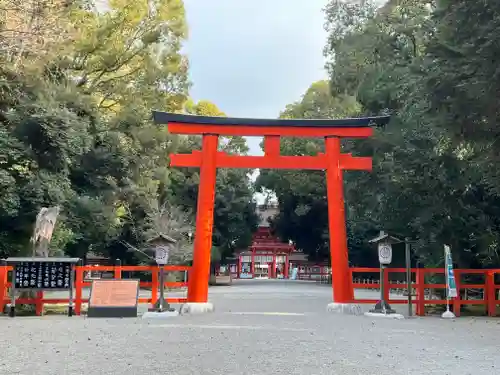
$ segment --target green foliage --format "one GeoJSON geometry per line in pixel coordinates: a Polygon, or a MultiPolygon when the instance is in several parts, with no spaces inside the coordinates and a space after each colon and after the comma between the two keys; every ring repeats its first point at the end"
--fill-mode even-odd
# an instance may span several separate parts
{"type": "MultiPolygon", "coordinates": [[[[369,140],[344,142],[344,151],[360,155],[373,155],[374,172],[348,172],[344,173],[350,256],[352,263],[363,265],[373,264],[373,250],[366,246],[367,240],[381,229],[414,239],[415,261],[431,266],[442,265],[443,243],[451,244],[458,265],[462,267],[497,267],[500,263],[497,249],[500,238],[499,215],[500,211],[498,161],[498,76],[493,57],[499,46],[497,32],[500,10],[496,1],[472,2],[468,1],[438,2],[419,0],[389,1],[380,7],[369,1],[354,3],[332,0],[325,9],[329,39],[325,51],[330,78],[331,100],[344,96],[353,97],[359,105],[353,114],[392,114],[392,122],[369,140]]],[[[324,178],[319,172],[264,172],[259,180],[260,185],[275,190],[282,206],[281,213],[274,225],[282,237],[294,239],[300,247],[313,256],[327,257],[327,231],[324,178]]],[[[343,107],[306,93],[302,102],[289,106],[285,112],[288,117],[340,117],[350,114],[343,107]]],[[[306,140],[285,140],[281,152],[296,154],[309,154],[321,150],[321,142],[306,140]]]]}
{"type": "MultiPolygon", "coordinates": [[[[191,232],[196,210],[198,171],[169,169],[168,155],[180,149],[188,152],[200,146],[197,138],[172,136],[167,129],[151,123],[151,110],[182,111],[207,115],[225,115],[213,104],[205,100],[196,104],[187,101],[189,88],[187,58],[181,54],[181,47],[187,33],[183,2],[179,0],[134,3],[118,0],[108,2],[108,9],[99,11],[81,3],[48,4],[35,16],[37,28],[31,28],[21,7],[6,15],[4,2],[0,2],[0,164],[0,257],[27,253],[36,215],[41,207],[59,205],[61,210],[51,244],[51,250],[82,257],[89,251],[121,259],[125,262],[137,262],[136,253],[128,251],[130,246],[142,248],[152,232],[174,221],[179,225],[165,229],[178,239],[179,248],[173,260],[181,263],[190,258],[191,245],[181,238],[191,232]]],[[[217,200],[214,242],[228,253],[247,243],[255,224],[253,194],[245,171],[219,172],[217,190],[224,199],[217,200]]],[[[246,152],[248,148],[242,137],[221,141],[222,148],[228,152],[246,152]]]]}

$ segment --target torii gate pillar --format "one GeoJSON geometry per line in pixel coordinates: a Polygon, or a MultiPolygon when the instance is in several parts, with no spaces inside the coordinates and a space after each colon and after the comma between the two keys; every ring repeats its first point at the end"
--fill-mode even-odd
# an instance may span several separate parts
{"type": "Polygon", "coordinates": [[[371,158],[359,157],[341,153],[341,137],[358,138],[370,137],[373,133],[373,126],[385,125],[389,120],[389,116],[327,120],[304,120],[292,119],[264,120],[184,115],[153,111],[154,121],[159,124],[167,124],[171,134],[202,135],[202,151],[194,151],[190,154],[171,154],[171,166],[200,168],[200,178],[198,195],[195,240],[194,245],[193,264],[188,283],[188,303],[181,308],[181,313],[213,311],[213,307],[208,301],[208,287],[210,268],[216,174],[216,168],[262,168],[326,170],[331,263],[332,269],[333,303],[328,306],[330,311],[357,312],[356,306],[351,305],[353,298],[352,280],[349,270],[343,189],[342,170],[371,170],[371,158]],[[218,151],[218,136],[264,136],[264,156],[252,156],[230,155],[218,151]],[[280,139],[282,137],[323,137],[325,141],[325,152],[314,156],[280,156],[280,139]]]}
{"type": "Polygon", "coordinates": [[[345,208],[342,172],[340,165],[341,146],[339,138],[327,137],[325,140],[325,147],[327,162],[326,177],[328,208],[330,251],[332,274],[332,284],[334,292],[334,296],[333,300],[337,303],[350,303],[354,298],[352,286],[352,278],[349,269],[345,215],[345,208]]]}
{"type": "Polygon", "coordinates": [[[212,244],[213,223],[215,196],[216,172],[216,159],[218,144],[218,135],[204,135],[202,142],[202,160],[200,168],[200,175],[197,204],[196,227],[194,241],[193,264],[191,272],[189,276],[188,295],[188,302],[206,303],[208,298],[208,283],[210,275],[210,260],[212,244]]]}

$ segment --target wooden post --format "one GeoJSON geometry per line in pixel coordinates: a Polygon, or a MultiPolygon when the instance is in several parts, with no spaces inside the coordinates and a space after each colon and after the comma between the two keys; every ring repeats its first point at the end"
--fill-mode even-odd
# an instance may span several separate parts
{"type": "Polygon", "coordinates": [[[75,315],[81,315],[82,298],[83,280],[83,271],[82,266],[76,266],[75,269],[75,315]]]}
{"type": "Polygon", "coordinates": [[[416,273],[416,288],[417,292],[416,299],[416,315],[419,316],[425,316],[425,274],[423,269],[417,268],[416,273]]]}
{"type": "Polygon", "coordinates": [[[329,224],[330,250],[332,270],[332,278],[333,300],[336,303],[350,303],[354,298],[352,286],[352,280],[349,280],[350,274],[349,270],[346,227],[345,222],[345,209],[343,193],[343,185],[342,172],[340,166],[340,154],[341,148],[340,139],[336,137],[325,137],[325,146],[327,161],[326,179],[327,187],[328,210],[329,224]]]}
{"type": "Polygon", "coordinates": [[[5,297],[7,294],[7,282],[8,284],[7,275],[8,275],[7,266],[4,260],[1,260],[0,263],[0,313],[3,313],[5,306],[5,297]]]}
{"type": "Polygon", "coordinates": [[[279,156],[280,154],[280,136],[265,136],[264,139],[264,151],[266,156],[275,157],[279,156]]]}
{"type": "Polygon", "coordinates": [[[384,287],[384,300],[388,303],[389,303],[390,295],[390,289],[391,289],[389,285],[390,281],[389,280],[389,274],[390,272],[389,268],[385,268],[384,271],[383,275],[384,287]]]}
{"type": "Polygon", "coordinates": [[[494,279],[494,272],[492,271],[488,271],[485,276],[486,278],[485,282],[486,284],[486,289],[485,298],[487,306],[487,310],[488,316],[492,317],[496,316],[496,291],[494,279]]]}
{"type": "Polygon", "coordinates": [[[117,279],[121,279],[122,277],[122,267],[120,258],[115,260],[114,269],[114,278],[117,279]]]}
{"type": "Polygon", "coordinates": [[[152,268],[152,276],[151,303],[153,308],[158,299],[159,278],[159,267],[157,266],[151,266],[152,268]]]}
{"type": "Polygon", "coordinates": [[[240,278],[242,267],[242,255],[240,255],[242,254],[238,255],[237,274],[236,278],[240,278]]]}
{"type": "Polygon", "coordinates": [[[289,266],[290,268],[289,260],[289,256],[288,252],[285,256],[285,261],[283,273],[284,273],[284,278],[287,279],[289,278],[289,266]]]}
{"type": "Polygon", "coordinates": [[[277,266],[277,262],[276,258],[277,256],[276,252],[273,252],[272,259],[273,259],[272,264],[272,269],[270,274],[270,278],[277,278],[277,274],[276,270],[277,266]]]}
{"type": "Polygon", "coordinates": [[[461,313],[461,293],[460,295],[461,287],[461,274],[460,270],[455,269],[454,272],[456,287],[457,293],[457,297],[454,298],[452,302],[453,306],[453,313],[454,313],[456,317],[460,317],[461,313]]]}
{"type": "Polygon", "coordinates": [[[251,264],[250,266],[251,278],[254,278],[255,274],[255,250],[256,249],[252,248],[251,253],[251,264]]]}
{"type": "Polygon", "coordinates": [[[44,296],[44,292],[42,291],[37,291],[36,293],[35,308],[36,314],[37,316],[41,316],[43,315],[44,305],[43,300],[44,296]]]}
{"type": "MultiPolygon", "coordinates": [[[[351,268],[349,268],[349,279],[352,280],[353,280],[353,272],[351,268]]],[[[353,301],[355,297],[355,292],[353,283],[351,281],[351,286],[350,286],[352,290],[353,297],[353,301]]],[[[328,279],[328,273],[327,275],[327,281],[328,279]]],[[[333,286],[333,281],[332,284],[333,286]]]]}
{"type": "Polygon", "coordinates": [[[188,302],[203,303],[208,302],[208,288],[210,269],[210,261],[212,242],[213,220],[214,201],[215,197],[216,169],[216,159],[218,143],[218,136],[210,134],[203,135],[202,148],[202,163],[200,169],[200,177],[198,195],[193,261],[192,272],[189,279],[188,294],[188,302]]]}

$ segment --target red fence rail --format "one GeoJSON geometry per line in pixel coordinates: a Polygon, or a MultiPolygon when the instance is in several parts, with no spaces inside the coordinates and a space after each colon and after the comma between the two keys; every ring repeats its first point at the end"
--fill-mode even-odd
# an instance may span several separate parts
{"type": "MultiPolygon", "coordinates": [[[[88,298],[83,298],[83,288],[91,286],[91,282],[84,280],[84,273],[92,271],[102,271],[113,272],[115,279],[122,279],[122,272],[152,272],[151,282],[147,281],[140,281],[140,288],[151,288],[151,297],[140,297],[138,303],[149,303],[154,304],[158,300],[159,278],[159,266],[123,266],[119,265],[113,266],[96,266],[88,265],[86,266],[75,266],[75,280],[74,285],[75,291],[74,298],[75,314],[80,316],[83,303],[88,303],[88,298]]],[[[36,307],[36,315],[42,315],[45,304],[69,303],[69,298],[44,298],[44,291],[38,291],[35,299],[16,298],[16,304],[34,304],[36,307]]],[[[8,272],[13,270],[13,266],[0,266],[0,313],[4,310],[5,304],[10,302],[10,297],[7,292],[12,283],[8,279],[8,272]]],[[[169,265],[162,268],[167,272],[171,272],[180,271],[189,272],[190,266],[179,266],[169,265]]],[[[186,280],[181,282],[165,282],[163,286],[171,288],[178,288],[187,287],[188,284],[186,280]]],[[[168,303],[182,303],[187,302],[187,298],[167,298],[168,303]]]]}
{"type": "MultiPolygon", "coordinates": [[[[469,289],[483,289],[483,295],[481,299],[463,299],[460,292],[457,297],[450,301],[456,316],[460,316],[460,309],[462,305],[483,305],[488,316],[497,316],[497,307],[500,303],[497,292],[500,288],[500,285],[495,283],[495,275],[500,273],[500,269],[487,269],[483,270],[469,269],[455,269],[456,286],[458,291],[469,289]],[[467,284],[463,282],[465,275],[482,275],[483,283],[467,284]]],[[[84,273],[91,271],[102,271],[113,272],[114,278],[121,279],[123,271],[136,272],[152,272],[152,281],[140,281],[140,288],[151,288],[151,297],[139,297],[139,303],[149,303],[153,304],[157,301],[159,284],[158,272],[159,266],[118,266],[75,266],[75,292],[74,297],[75,311],[77,315],[81,314],[82,303],[88,303],[88,298],[83,298],[83,288],[91,286],[91,282],[84,281],[84,273]]],[[[446,284],[426,283],[426,275],[436,275],[445,274],[445,270],[441,268],[412,268],[411,272],[412,276],[412,289],[416,291],[416,295],[412,302],[416,305],[416,315],[421,316],[425,315],[425,305],[445,305],[447,300],[427,298],[425,291],[435,289],[446,289],[446,284]]],[[[406,273],[406,268],[386,268],[384,273],[385,293],[384,299],[391,304],[408,304],[407,299],[391,299],[391,289],[397,289],[406,288],[406,284],[390,283],[391,274],[406,273]]],[[[69,303],[68,298],[45,298],[44,293],[40,291],[34,299],[16,298],[16,304],[35,304],[37,315],[42,315],[44,304],[69,303]]],[[[7,279],[8,272],[12,270],[12,266],[0,266],[0,311],[3,311],[5,304],[11,301],[7,292],[11,282],[7,279]]],[[[380,268],[351,268],[351,278],[355,273],[371,274],[380,274],[380,268]]],[[[365,283],[353,282],[351,286],[355,289],[376,289],[380,287],[380,283],[365,283]]],[[[180,271],[189,272],[190,266],[163,266],[165,272],[173,272],[180,271]]],[[[176,288],[187,287],[187,281],[180,282],[165,282],[165,287],[176,288]]],[[[357,303],[375,304],[379,299],[353,299],[357,303]]],[[[167,298],[169,303],[182,303],[187,302],[187,298],[167,298]]]]}
{"type": "MultiPolygon", "coordinates": [[[[488,316],[497,316],[497,307],[500,303],[497,296],[497,290],[500,289],[500,285],[495,284],[495,275],[500,273],[500,269],[486,269],[482,270],[474,269],[454,269],[457,291],[468,289],[483,289],[483,299],[462,299],[460,291],[457,297],[450,301],[456,316],[460,316],[460,309],[462,305],[484,305],[488,316]],[[464,275],[482,275],[485,282],[478,284],[466,284],[462,282],[464,275]]],[[[416,290],[416,295],[413,301],[416,305],[416,314],[424,317],[426,305],[444,305],[448,301],[440,299],[426,299],[425,289],[446,289],[446,284],[428,284],[425,280],[426,275],[446,274],[444,268],[415,268],[411,269],[412,279],[412,289],[416,290]]],[[[396,289],[406,288],[406,284],[398,284],[390,283],[390,273],[406,273],[406,268],[386,268],[384,274],[384,281],[385,287],[384,299],[391,304],[408,304],[407,299],[390,299],[390,289],[396,289]]],[[[351,277],[356,273],[380,273],[380,268],[351,268],[351,277]]],[[[353,282],[353,289],[380,288],[380,283],[357,283],[353,282]]],[[[376,303],[378,299],[355,299],[354,302],[361,303],[376,303]]]]}

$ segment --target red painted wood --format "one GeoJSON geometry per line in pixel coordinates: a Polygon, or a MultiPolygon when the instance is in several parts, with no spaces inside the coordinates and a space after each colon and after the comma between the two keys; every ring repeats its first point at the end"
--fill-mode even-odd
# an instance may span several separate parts
{"type": "Polygon", "coordinates": [[[189,134],[193,135],[206,134],[216,134],[226,136],[271,136],[294,137],[325,137],[330,136],[356,138],[364,138],[372,136],[374,132],[373,128],[369,127],[296,127],[270,126],[266,127],[262,126],[257,127],[237,124],[231,125],[196,124],[188,123],[181,123],[169,122],[168,127],[169,132],[173,134],[189,134]]]}
{"type": "Polygon", "coordinates": [[[264,139],[264,151],[266,156],[275,157],[280,155],[280,137],[278,136],[265,136],[264,139]]]}
{"type": "Polygon", "coordinates": [[[216,172],[216,156],[218,144],[218,135],[203,135],[202,150],[203,161],[200,170],[200,180],[199,184],[195,233],[193,259],[193,264],[189,280],[188,295],[188,302],[203,303],[208,301],[208,289],[210,270],[210,259],[212,243],[213,219],[213,215],[215,194],[216,172]]]}
{"type": "MultiPolygon", "coordinates": [[[[325,155],[321,153],[316,156],[267,156],[252,156],[230,155],[223,152],[218,152],[216,156],[216,165],[220,168],[242,168],[246,169],[253,168],[280,169],[326,170],[328,162],[325,155]]],[[[341,170],[363,170],[372,171],[372,158],[368,157],[355,157],[350,154],[341,154],[339,161],[341,170]]],[[[202,163],[202,152],[194,150],[191,154],[174,154],[170,155],[170,165],[174,167],[200,167],[202,163]]]]}
{"type": "Polygon", "coordinates": [[[325,147],[327,155],[328,165],[326,173],[328,208],[330,243],[330,250],[332,270],[332,293],[334,286],[333,301],[337,303],[350,303],[354,298],[348,260],[347,238],[345,218],[345,207],[344,200],[342,171],[340,168],[340,155],[341,147],[339,138],[325,138],[325,147]]]}

